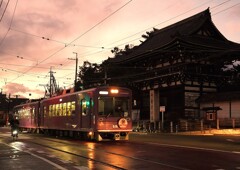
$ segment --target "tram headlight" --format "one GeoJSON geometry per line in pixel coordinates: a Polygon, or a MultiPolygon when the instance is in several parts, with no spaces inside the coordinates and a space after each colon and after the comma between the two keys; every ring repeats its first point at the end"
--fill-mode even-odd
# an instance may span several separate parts
{"type": "Polygon", "coordinates": [[[114,94],[120,93],[119,92],[119,90],[117,89],[111,89],[110,92],[114,94]]]}
{"type": "Polygon", "coordinates": [[[104,95],[108,95],[108,91],[99,91],[99,94],[104,95]]]}

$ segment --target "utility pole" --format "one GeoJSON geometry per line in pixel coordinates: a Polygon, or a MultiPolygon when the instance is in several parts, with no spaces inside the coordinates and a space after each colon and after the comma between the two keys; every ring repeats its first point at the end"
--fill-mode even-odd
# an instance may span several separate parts
{"type": "Polygon", "coordinates": [[[50,80],[49,85],[50,83],[49,90],[49,94],[51,98],[52,96],[52,78],[53,72],[52,71],[52,67],[50,67],[50,80]]]}
{"type": "Polygon", "coordinates": [[[74,52],[72,53],[75,54],[76,54],[76,58],[75,59],[73,58],[67,58],[70,60],[75,60],[76,62],[75,74],[74,87],[74,91],[76,91],[77,87],[76,89],[77,79],[77,74],[78,60],[78,53],[74,52]]]}
{"type": "Polygon", "coordinates": [[[50,75],[50,80],[49,85],[50,83],[49,90],[49,94],[51,98],[54,92],[55,93],[57,89],[55,77],[54,78],[53,73],[57,73],[52,71],[52,65],[50,68],[50,73],[49,71],[50,75]]]}

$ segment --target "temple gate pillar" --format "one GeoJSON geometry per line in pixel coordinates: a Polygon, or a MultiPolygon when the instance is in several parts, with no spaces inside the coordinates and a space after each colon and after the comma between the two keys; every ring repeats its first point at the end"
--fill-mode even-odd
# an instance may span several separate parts
{"type": "Polygon", "coordinates": [[[154,89],[150,90],[150,122],[153,123],[154,123],[154,129],[156,129],[157,122],[159,121],[159,89],[154,89]]]}

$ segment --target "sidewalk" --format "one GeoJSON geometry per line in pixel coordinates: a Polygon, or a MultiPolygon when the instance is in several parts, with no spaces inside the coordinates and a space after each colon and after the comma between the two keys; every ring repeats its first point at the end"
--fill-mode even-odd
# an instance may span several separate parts
{"type": "MultiPolygon", "coordinates": [[[[240,129],[238,128],[235,129],[214,129],[199,131],[182,131],[178,132],[174,131],[172,133],[170,132],[165,132],[169,134],[188,135],[240,135],[240,129]]],[[[140,132],[135,131],[131,133],[138,134],[157,133],[160,134],[162,133],[166,133],[164,132],[154,132],[138,131],[140,132]]]]}
{"type": "MultiPolygon", "coordinates": [[[[190,132],[190,133],[195,134],[193,133],[197,134],[214,135],[240,135],[240,129],[211,129],[209,130],[200,131],[196,131],[190,132]]],[[[189,132],[181,132],[184,133],[189,133],[189,132]]]]}

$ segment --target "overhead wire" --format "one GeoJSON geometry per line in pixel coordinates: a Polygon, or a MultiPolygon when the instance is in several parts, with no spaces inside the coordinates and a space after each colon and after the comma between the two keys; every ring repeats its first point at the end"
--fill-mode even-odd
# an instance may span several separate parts
{"type": "MultiPolygon", "coordinates": [[[[147,28],[131,35],[124,38],[110,43],[106,45],[104,45],[108,48],[106,49],[111,49],[115,47],[117,47],[128,44],[131,42],[136,42],[134,41],[139,40],[143,37],[136,38],[132,40],[125,42],[122,43],[114,46],[108,47],[107,46],[111,45],[124,40],[137,35],[146,31],[160,25],[170,21],[177,18],[190,12],[208,3],[213,0],[208,0],[210,1],[207,1],[191,9],[180,14],[169,19],[155,25],[147,28]]],[[[90,54],[86,53],[82,54],[83,55],[87,55],[89,56],[94,55],[98,53],[100,53],[103,51],[99,51],[95,52],[90,52],[90,54]]],[[[224,2],[216,6],[224,5],[223,4],[230,1],[232,0],[228,0],[224,2]]]]}
{"type": "MultiPolygon", "coordinates": [[[[74,42],[80,38],[93,29],[98,25],[104,21],[105,19],[106,21],[106,18],[100,22],[93,27],[86,31],[86,32],[79,36],[75,39],[74,40],[67,44],[67,46],[70,46],[74,42]]],[[[54,53],[48,57],[41,61],[41,63],[45,61],[53,56],[57,53],[61,51],[63,49],[58,50],[56,53],[54,53]]],[[[194,9],[190,10],[179,15],[172,18],[173,19],[179,16],[187,13],[188,12],[193,10],[194,9]]],[[[226,10],[228,9],[226,9],[224,10],[223,10],[215,14],[213,15],[215,15],[226,10]]],[[[94,54],[102,52],[103,51],[97,51],[99,52],[94,52],[94,54]]],[[[220,3],[222,4],[219,4],[219,6],[223,4],[224,4],[224,3],[220,3]]],[[[135,34],[134,35],[135,35],[139,34],[139,32],[135,34]]],[[[126,38],[122,39],[119,41],[126,39],[126,38]]],[[[162,24],[161,22],[160,24],[156,24],[158,25],[162,24]]],[[[149,29],[149,28],[145,30],[143,31],[145,31],[149,29]]],[[[225,3],[227,2],[230,0],[226,1],[225,2],[225,3]]],[[[231,8],[235,6],[237,5],[232,6],[231,8]]],[[[29,69],[27,72],[30,71],[29,69]]],[[[129,0],[128,4],[130,2],[129,0]]],[[[134,36],[133,35],[131,36],[130,37],[134,36]]],[[[167,22],[166,20],[165,22],[167,22]]],[[[140,39],[139,37],[138,39],[140,39]]],[[[123,46],[123,43],[122,44],[123,46]]]]}
{"type": "MultiPolygon", "coordinates": [[[[209,0],[209,1],[203,3],[193,8],[191,8],[191,9],[184,12],[171,18],[164,21],[153,26],[147,28],[131,35],[119,40],[112,42],[105,46],[111,45],[117,42],[120,42],[121,41],[137,35],[142,33],[148,30],[160,25],[172,20],[177,18],[188,13],[189,12],[190,12],[208,3],[213,0],[209,0]]],[[[137,38],[140,39],[142,38],[137,38]]]]}
{"type": "Polygon", "coordinates": [[[14,9],[13,14],[11,18],[11,19],[8,30],[7,31],[4,35],[4,36],[0,43],[0,47],[1,47],[3,43],[5,40],[5,39],[7,36],[9,32],[12,25],[13,20],[15,13],[18,2],[18,0],[16,0],[16,3],[14,9]]]}
{"type": "Polygon", "coordinates": [[[227,8],[213,14],[211,15],[214,16],[220,13],[230,9],[236,6],[240,5],[240,3],[238,3],[236,4],[231,6],[227,8]]]}
{"type": "MultiPolygon", "coordinates": [[[[65,46],[67,46],[68,43],[53,39],[43,36],[41,36],[34,34],[30,33],[20,30],[11,27],[10,30],[23,34],[34,37],[49,41],[50,41],[62,44],[65,46]]],[[[70,45],[72,46],[76,46],[90,48],[99,48],[103,49],[105,47],[94,46],[88,45],[72,44],[70,45]]]]}
{"type": "MultiPolygon", "coordinates": [[[[137,35],[146,31],[160,25],[170,21],[188,13],[189,12],[190,12],[200,7],[201,7],[206,4],[210,2],[211,1],[213,0],[209,0],[209,1],[203,3],[189,10],[178,15],[173,17],[158,24],[151,27],[149,27],[145,29],[131,35],[119,40],[109,43],[110,44],[105,45],[106,47],[106,49],[111,49],[117,46],[120,46],[125,45],[131,42],[133,42],[137,40],[139,40],[143,37],[136,38],[127,42],[122,43],[114,46],[108,47],[107,46],[111,45],[124,40],[137,35]]],[[[99,53],[100,53],[103,51],[99,51],[97,52],[89,53],[91,54],[87,56],[93,55],[99,53]]],[[[84,55],[86,55],[85,53],[84,55]]]]}
{"type": "MultiPolygon", "coordinates": [[[[0,23],[1,22],[5,13],[7,8],[10,1],[11,0],[8,0],[2,15],[0,19],[0,23]]],[[[1,4],[2,6],[2,1],[1,4]]]]}
{"type": "MultiPolygon", "coordinates": [[[[173,17],[158,24],[151,27],[149,27],[143,30],[131,35],[124,38],[110,43],[111,44],[105,45],[107,46],[113,44],[117,43],[115,42],[119,42],[121,41],[137,35],[152,28],[155,28],[157,26],[172,20],[182,15],[186,15],[185,14],[194,10],[208,3],[213,0],[211,0],[206,2],[205,2],[200,5],[193,8],[176,16],[173,17]]],[[[132,40],[110,47],[107,47],[113,49],[111,48],[117,47],[128,44],[131,42],[133,42],[137,40],[139,40],[143,37],[138,37],[140,38],[136,38],[132,40]]],[[[214,14],[211,15],[213,16],[219,13],[223,12],[240,4],[240,3],[238,3],[234,5],[218,12],[214,14]]],[[[228,2],[232,1],[230,0],[226,0],[228,1],[225,1],[219,4],[214,6],[215,7],[211,7],[211,9],[213,9],[227,3],[228,2]]]]}
{"type": "MultiPolygon", "coordinates": [[[[70,42],[68,43],[63,47],[59,49],[44,59],[39,62],[39,64],[40,64],[46,61],[47,60],[60,52],[68,46],[70,45],[82,37],[95,28],[109,18],[116,13],[129,4],[132,0],[129,0],[129,1],[119,8],[103,19],[92,27],[76,38],[70,42]]],[[[27,70],[22,74],[24,74],[28,72],[34,68],[33,66],[32,68],[31,68],[27,70]]],[[[14,81],[19,78],[17,77],[13,79],[10,82],[14,81]]]]}
{"type": "MultiPolygon", "coordinates": [[[[148,30],[151,28],[153,28],[159,25],[174,19],[182,15],[186,15],[185,14],[194,10],[200,7],[201,7],[206,4],[210,2],[211,1],[213,0],[211,0],[206,2],[205,2],[189,10],[178,15],[171,18],[156,25],[152,27],[150,27],[134,34],[130,36],[126,37],[125,38],[111,43],[111,44],[121,41],[130,37],[132,37],[138,34],[148,30]]],[[[89,56],[97,54],[102,52],[104,51],[96,51],[94,52],[89,52],[81,54],[79,55],[83,55],[81,56],[85,55],[89,56]]],[[[231,1],[232,0],[229,0],[225,1],[213,7],[210,8],[213,9],[222,5],[226,3],[231,1]]],[[[128,43],[131,42],[133,42],[139,39],[142,39],[140,38],[136,38],[130,41],[128,41],[128,43]]],[[[126,42],[124,43],[119,44],[116,46],[121,46],[126,44],[126,42]]],[[[108,47],[108,49],[112,49],[114,46],[112,47],[108,47]]],[[[236,6],[235,4],[234,6],[236,6]]]]}
{"type": "Polygon", "coordinates": [[[211,9],[213,9],[218,7],[222,5],[231,1],[232,0],[227,0],[219,4],[214,6],[215,7],[211,7],[211,9]]]}
{"type": "Polygon", "coordinates": [[[0,9],[2,6],[3,0],[1,0],[0,5],[0,9]]]}

